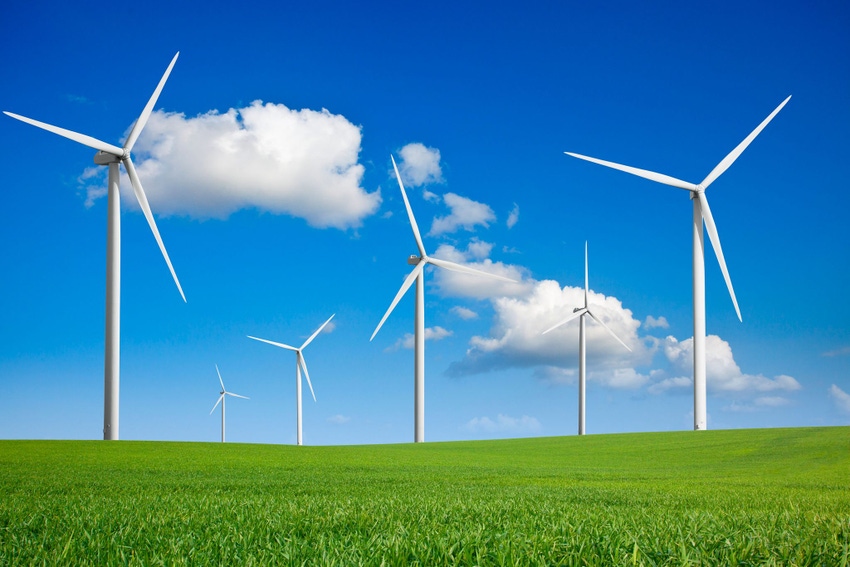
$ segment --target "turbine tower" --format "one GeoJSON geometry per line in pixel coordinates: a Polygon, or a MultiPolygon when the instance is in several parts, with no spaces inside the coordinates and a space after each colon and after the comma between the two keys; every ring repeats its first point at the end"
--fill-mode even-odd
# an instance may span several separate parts
{"type": "Polygon", "coordinates": [[[414,442],[424,442],[424,381],[425,377],[424,366],[425,333],[424,314],[424,269],[427,264],[457,272],[478,275],[509,282],[516,283],[514,280],[427,255],[419,230],[405,191],[394,157],[390,156],[419,252],[419,256],[411,255],[408,259],[408,264],[415,266],[405,280],[388,309],[377,326],[370,339],[373,340],[385,321],[415,280],[416,284],[414,324],[414,427],[414,442]]]}
{"type": "Polygon", "coordinates": [[[105,352],[104,375],[104,423],[103,434],[105,440],[119,440],[120,337],[120,264],[121,260],[120,223],[119,164],[123,164],[131,183],[136,197],[184,302],[186,299],[159,232],[150,207],[130,155],[133,147],[147,122],[168,77],[178,57],[179,51],[172,60],[147,104],[133,126],[123,146],[119,147],[91,137],[8,112],[3,112],[8,116],[72,140],[96,150],[94,164],[108,166],[107,236],[105,352]]]}
{"type": "Polygon", "coordinates": [[[308,346],[333,318],[336,314],[332,314],[330,318],[321,325],[299,348],[261,338],[250,336],[248,338],[273,345],[282,348],[296,352],[296,401],[297,408],[296,412],[297,418],[297,445],[302,445],[302,393],[301,372],[302,368],[315,403],[316,399],[313,389],[303,354],[303,350],[308,346]]]}
{"type": "Polygon", "coordinates": [[[787,103],[791,99],[790,95],[713,169],[701,183],[695,184],[677,179],[666,175],[569,152],[564,152],[571,156],[625,172],[660,183],[689,191],[693,206],[693,304],[694,326],[693,343],[694,365],[694,430],[703,430],[707,429],[706,388],[706,363],[705,340],[706,335],[705,304],[704,224],[722,272],[739,321],[743,321],[741,315],[722,251],[718,233],[705,193],[708,186],[727,170],[755,138],[787,103]]]}
{"type": "Polygon", "coordinates": [[[580,317],[579,338],[579,380],[578,435],[585,435],[585,403],[586,381],[586,350],[585,327],[585,316],[588,315],[599,324],[621,344],[631,352],[630,348],[606,325],[590,311],[588,303],[588,258],[586,241],[585,246],[585,271],[584,306],[575,308],[572,315],[546,330],[541,334],[546,334],[553,330],[562,326],[576,318],[580,317]]]}
{"type": "Polygon", "coordinates": [[[214,411],[220,402],[222,408],[221,423],[221,442],[225,443],[225,406],[226,396],[231,396],[244,399],[251,399],[241,395],[226,391],[225,387],[216,363],[215,365],[221,387],[220,396],[210,412],[210,416],[214,411]]]}

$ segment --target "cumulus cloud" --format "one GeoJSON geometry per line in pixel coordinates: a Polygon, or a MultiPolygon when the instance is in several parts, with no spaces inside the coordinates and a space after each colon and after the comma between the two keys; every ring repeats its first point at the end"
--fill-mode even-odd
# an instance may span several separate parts
{"type": "Polygon", "coordinates": [[[337,414],[328,418],[327,417],[327,422],[336,425],[342,425],[346,424],[351,421],[350,417],[341,414],[337,414]]]}
{"type": "Polygon", "coordinates": [[[480,225],[486,227],[496,219],[494,211],[487,205],[453,193],[446,193],[443,197],[444,202],[451,211],[448,215],[434,218],[429,235],[434,236],[455,232],[461,228],[468,231],[473,231],[476,226],[480,225]]]}
{"type": "Polygon", "coordinates": [[[665,329],[669,328],[669,324],[666,318],[663,316],[656,318],[649,314],[646,318],[643,324],[645,329],[661,328],[665,329]]]}
{"type": "MultiPolygon", "coordinates": [[[[484,372],[494,368],[545,366],[568,368],[577,366],[578,350],[578,321],[563,326],[545,335],[540,333],[573,313],[573,308],[584,303],[584,289],[579,287],[562,286],[553,280],[533,281],[523,282],[525,288],[513,296],[502,296],[491,299],[496,316],[489,336],[473,336],[464,360],[454,363],[449,369],[450,374],[463,375],[484,372]]],[[[597,293],[591,290],[588,297],[589,304],[594,314],[631,348],[631,353],[609,335],[605,329],[591,320],[586,325],[589,364],[595,367],[588,377],[614,387],[638,387],[648,382],[650,378],[635,371],[635,365],[650,362],[655,347],[638,337],[637,333],[640,323],[616,298],[597,293]]]]}
{"type": "Polygon", "coordinates": [[[474,311],[465,307],[459,306],[453,306],[450,311],[459,317],[464,320],[470,320],[478,318],[478,314],[474,311]]]}
{"type": "Polygon", "coordinates": [[[843,412],[850,413],[850,395],[833,383],[829,389],[829,394],[833,399],[838,408],[843,412]]]}
{"type": "Polygon", "coordinates": [[[510,229],[514,227],[518,221],[519,217],[519,208],[518,204],[514,203],[514,206],[507,218],[506,223],[507,228],[510,229]]]}
{"type": "Polygon", "coordinates": [[[441,157],[440,152],[437,148],[430,148],[421,143],[410,143],[399,150],[400,160],[398,164],[400,175],[405,186],[415,187],[443,182],[442,171],[440,164],[441,157]]]}
{"type": "Polygon", "coordinates": [[[524,267],[491,261],[488,257],[493,245],[473,238],[465,250],[461,250],[449,244],[442,244],[432,255],[437,258],[466,265],[476,269],[513,280],[515,283],[442,269],[434,270],[434,282],[440,293],[446,296],[485,299],[496,297],[521,295],[527,292],[531,284],[525,280],[530,272],[524,267]]]}
{"type": "Polygon", "coordinates": [[[495,420],[486,416],[482,417],[476,417],[472,419],[464,425],[464,429],[473,433],[487,433],[530,434],[539,432],[542,428],[541,424],[536,418],[525,415],[519,418],[498,414],[495,420]]]}
{"type": "MultiPolygon", "coordinates": [[[[753,375],[743,373],[734,360],[731,347],[728,342],[715,335],[707,335],[706,340],[706,376],[707,390],[715,392],[767,392],[780,390],[787,391],[799,390],[801,386],[793,377],[785,375],[768,378],[761,374],[753,375]]],[[[663,342],[663,352],[672,365],[682,371],[693,370],[693,338],[680,341],[669,335],[663,342]]]]}
{"type": "MultiPolygon", "coordinates": [[[[380,191],[368,192],[361,186],[364,168],[358,161],[361,144],[361,129],[343,117],[326,111],[288,109],[285,105],[256,101],[248,106],[223,112],[213,111],[191,118],[179,113],[153,112],[133,151],[135,164],[153,210],[163,215],[184,215],[200,218],[224,218],[241,209],[254,209],[301,218],[314,227],[344,229],[361,225],[364,218],[376,212],[381,202],[380,191]]],[[[100,184],[92,183],[91,170],[85,171],[80,181],[87,190],[89,204],[105,193],[105,167],[96,170],[100,184]]],[[[126,202],[136,206],[132,191],[123,191],[126,202]]],[[[131,187],[123,173],[122,186],[131,187]]]]}
{"type": "MultiPolygon", "coordinates": [[[[425,341],[437,341],[452,336],[453,332],[444,328],[439,326],[425,328],[425,341]]],[[[397,340],[395,344],[387,349],[391,351],[401,348],[410,349],[414,349],[414,334],[410,333],[406,333],[402,338],[397,340]]]]}

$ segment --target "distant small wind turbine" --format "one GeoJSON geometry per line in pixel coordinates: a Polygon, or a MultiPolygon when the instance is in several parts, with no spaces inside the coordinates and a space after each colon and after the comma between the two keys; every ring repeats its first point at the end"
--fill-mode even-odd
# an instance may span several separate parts
{"type": "Polygon", "coordinates": [[[273,345],[282,348],[296,352],[296,388],[297,410],[297,445],[302,445],[302,395],[301,372],[302,368],[312,395],[315,403],[316,399],[313,389],[303,354],[303,350],[308,346],[333,318],[334,314],[326,321],[298,348],[284,344],[252,336],[248,336],[248,338],[273,345]]]}
{"type": "Polygon", "coordinates": [[[457,272],[477,275],[508,282],[516,283],[514,280],[427,255],[419,230],[405,191],[394,157],[390,156],[419,252],[419,256],[410,255],[407,264],[415,266],[405,280],[391,304],[371,336],[370,341],[374,338],[390,314],[415,280],[416,282],[414,349],[415,369],[414,377],[415,381],[414,442],[424,442],[424,348],[425,334],[424,311],[424,267],[429,264],[457,272]]]}
{"type": "Polygon", "coordinates": [[[694,325],[693,351],[694,357],[694,430],[705,430],[707,426],[706,389],[706,360],[705,339],[706,335],[705,302],[704,232],[703,227],[704,223],[721,269],[738,318],[742,321],[741,314],[726,265],[716,226],[705,193],[708,186],[727,170],[755,138],[787,103],[791,99],[790,95],[710,172],[701,183],[695,184],[677,179],[666,175],[569,152],[564,152],[571,156],[625,172],[657,182],[689,191],[693,206],[693,303],[694,325]]]}
{"type": "Polygon", "coordinates": [[[584,306],[575,308],[572,315],[546,330],[541,334],[546,334],[578,317],[580,318],[579,337],[579,401],[578,434],[585,435],[585,401],[586,379],[586,350],[585,327],[585,316],[588,315],[598,323],[621,344],[631,352],[630,348],[601,320],[595,316],[589,308],[588,301],[588,265],[587,242],[585,242],[585,273],[584,306]]]}
{"type": "Polygon", "coordinates": [[[226,391],[225,387],[216,363],[215,366],[221,386],[220,396],[218,400],[211,410],[210,415],[212,414],[220,402],[222,407],[221,414],[221,442],[225,443],[225,406],[226,396],[231,396],[244,399],[251,399],[241,395],[226,391]]]}
{"type": "Polygon", "coordinates": [[[105,440],[119,440],[120,337],[120,276],[121,248],[119,178],[119,162],[124,164],[136,197],[184,302],[186,299],[159,232],[146,196],[130,156],[131,151],[149,118],[167,79],[178,57],[179,51],[172,60],[147,104],[131,129],[123,147],[118,147],[88,136],[5,111],[6,115],[98,150],[94,158],[95,165],[108,165],[108,190],[106,314],[104,381],[104,425],[103,434],[105,440]]]}

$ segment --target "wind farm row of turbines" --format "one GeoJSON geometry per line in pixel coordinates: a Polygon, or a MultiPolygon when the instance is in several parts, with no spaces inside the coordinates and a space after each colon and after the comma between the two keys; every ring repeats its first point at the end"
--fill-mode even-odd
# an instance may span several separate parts
{"type": "MultiPolygon", "coordinates": [[[[120,229],[119,164],[123,164],[137,199],[184,303],[186,298],[161,237],[131,157],[132,149],[148,120],[178,57],[179,51],[173,58],[141,114],[132,127],[123,145],[119,147],[79,133],[4,111],[6,115],[85,145],[96,150],[94,163],[108,167],[107,218],[107,271],[104,370],[104,416],[103,439],[119,440],[120,338],[120,229]]],[[[738,318],[743,321],[723,254],[718,233],[705,193],[708,186],[724,173],[792,97],[789,96],[713,169],[701,183],[695,184],[654,172],[569,152],[564,153],[574,157],[688,191],[693,204],[693,282],[694,430],[706,430],[705,282],[704,225],[721,269],[738,318]]],[[[433,257],[427,254],[394,157],[390,156],[419,254],[411,255],[407,262],[413,267],[371,336],[372,341],[400,300],[415,283],[414,342],[414,442],[424,442],[425,358],[424,269],[429,264],[438,268],[510,282],[514,280],[467,266],[433,257]]],[[[585,317],[590,316],[627,349],[631,350],[592,310],[588,302],[589,293],[587,247],[585,242],[584,305],[576,307],[568,317],[540,334],[549,333],[579,317],[579,434],[585,434],[586,347],[585,342],[585,317]]],[[[296,352],[297,444],[302,445],[301,373],[302,369],[315,402],[315,394],[302,352],[331,321],[332,315],[299,348],[250,335],[249,338],[296,352]]],[[[225,441],[225,401],[227,396],[246,398],[226,390],[220,372],[215,366],[221,387],[220,397],[210,413],[222,404],[222,441],[225,441]]]]}

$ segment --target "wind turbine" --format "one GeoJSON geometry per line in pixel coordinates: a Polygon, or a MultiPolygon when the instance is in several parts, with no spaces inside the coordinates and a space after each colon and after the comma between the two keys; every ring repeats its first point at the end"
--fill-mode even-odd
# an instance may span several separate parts
{"type": "Polygon", "coordinates": [[[160,235],[146,196],[130,156],[133,147],[147,122],[168,77],[178,57],[179,51],[172,60],[150,99],[131,129],[123,146],[119,147],[91,137],[8,112],[3,112],[8,116],[72,140],[96,150],[94,164],[108,166],[106,301],[104,384],[104,440],[119,440],[120,337],[120,224],[119,163],[123,163],[137,199],[184,302],[186,299],[160,235]]]}
{"type": "Polygon", "coordinates": [[[579,401],[578,434],[585,435],[585,401],[586,379],[586,350],[585,327],[585,316],[588,315],[599,324],[621,344],[631,352],[630,347],[623,342],[614,332],[590,311],[588,303],[588,264],[587,241],[585,247],[585,275],[584,298],[584,306],[575,308],[572,315],[546,330],[541,334],[546,334],[553,330],[562,326],[576,318],[580,317],[579,338],[579,401]]]}
{"type": "Polygon", "coordinates": [[[706,390],[706,363],[705,340],[706,333],[705,310],[705,278],[703,221],[722,272],[739,321],[742,321],[741,315],[722,251],[718,233],[705,193],[708,186],[727,170],[755,138],[787,103],[792,96],[789,96],[713,169],[701,183],[695,184],[677,179],[666,175],[569,152],[564,152],[571,156],[625,172],[657,182],[689,191],[693,206],[693,303],[694,325],[693,345],[694,359],[694,430],[703,430],[707,429],[706,390]]]}
{"type": "Polygon", "coordinates": [[[336,314],[332,314],[330,318],[321,325],[299,348],[261,338],[250,336],[247,338],[267,343],[282,348],[296,352],[296,386],[297,412],[297,445],[302,445],[302,395],[301,372],[302,368],[315,403],[316,399],[310,379],[305,360],[303,355],[303,351],[325,327],[333,318],[336,314]]]}
{"type": "Polygon", "coordinates": [[[221,420],[222,418],[221,427],[221,442],[225,443],[225,400],[226,396],[231,396],[244,399],[251,399],[241,395],[226,391],[217,364],[215,366],[221,386],[220,396],[218,400],[211,410],[210,414],[211,416],[214,411],[220,402],[221,403],[222,411],[221,420]]]}
{"type": "Polygon", "coordinates": [[[419,256],[410,255],[407,264],[415,266],[403,283],[391,304],[371,336],[370,341],[374,338],[401,298],[411,286],[416,281],[415,301],[414,334],[415,383],[414,394],[414,442],[424,442],[424,347],[425,335],[424,312],[424,267],[429,264],[457,272],[478,275],[509,282],[516,283],[514,280],[448,261],[428,256],[425,250],[418,227],[406,194],[394,157],[390,156],[419,252],[419,256]]]}

